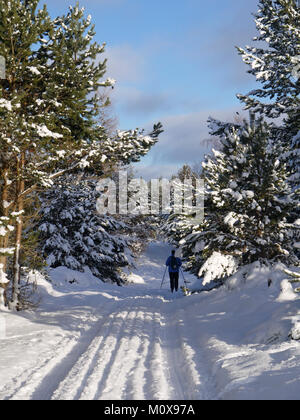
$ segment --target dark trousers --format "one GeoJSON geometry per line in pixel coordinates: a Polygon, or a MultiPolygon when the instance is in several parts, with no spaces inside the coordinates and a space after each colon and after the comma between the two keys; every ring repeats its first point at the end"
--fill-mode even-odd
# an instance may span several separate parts
{"type": "Polygon", "coordinates": [[[170,280],[170,284],[171,290],[173,293],[174,289],[177,291],[178,291],[179,276],[179,272],[169,272],[170,280]]]}

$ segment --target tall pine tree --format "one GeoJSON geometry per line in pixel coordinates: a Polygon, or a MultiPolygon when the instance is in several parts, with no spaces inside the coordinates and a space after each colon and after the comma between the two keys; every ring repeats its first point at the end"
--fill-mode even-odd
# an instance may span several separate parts
{"type": "Polygon", "coordinates": [[[290,178],[291,186],[296,193],[299,201],[300,195],[300,77],[300,6],[298,0],[260,0],[259,9],[255,16],[255,20],[259,35],[253,39],[259,43],[257,47],[238,48],[239,53],[246,64],[250,66],[249,73],[255,76],[262,86],[244,95],[239,94],[238,97],[251,111],[270,118],[284,118],[284,123],[282,137],[287,149],[285,156],[288,160],[292,173],[290,178]]]}
{"type": "Polygon", "coordinates": [[[113,80],[102,80],[107,62],[98,61],[105,47],[92,42],[95,33],[90,16],[85,17],[84,10],[77,7],[71,7],[67,15],[51,20],[46,8],[38,9],[39,0],[11,0],[0,4],[0,55],[6,59],[6,78],[0,81],[0,211],[1,230],[0,241],[0,262],[7,271],[7,252],[13,250],[14,255],[12,267],[13,293],[11,307],[18,307],[23,225],[23,218],[28,208],[31,196],[40,190],[52,186],[55,179],[65,173],[78,168],[94,167],[100,174],[105,161],[115,162],[121,160],[125,163],[137,160],[155,144],[161,131],[161,125],[157,125],[149,136],[138,130],[119,132],[115,138],[109,138],[98,120],[99,107],[104,105],[98,93],[99,88],[113,85],[113,80]],[[14,225],[14,237],[11,231],[14,225]]]}
{"type": "Polygon", "coordinates": [[[244,49],[238,47],[238,51],[245,63],[251,67],[248,72],[256,77],[257,80],[261,83],[261,87],[252,91],[247,95],[237,95],[246,105],[247,109],[270,118],[277,118],[283,115],[289,118],[289,123],[294,122],[299,130],[300,82],[300,10],[299,5],[296,0],[260,0],[259,5],[259,9],[255,17],[255,22],[260,35],[253,39],[259,43],[259,47],[254,47],[248,46],[244,49]]]}
{"type": "MultiPolygon", "coordinates": [[[[238,128],[234,127],[225,129],[221,138],[222,151],[214,151],[212,156],[208,156],[203,166],[203,172],[206,188],[205,220],[203,224],[195,231],[187,237],[183,243],[183,251],[189,262],[190,269],[197,274],[206,260],[217,255],[228,259],[229,263],[235,261],[234,268],[257,260],[266,261],[294,261],[293,247],[287,226],[287,218],[294,204],[287,182],[288,173],[284,162],[280,160],[280,150],[272,138],[272,131],[266,122],[252,118],[250,123],[246,122],[238,128]]],[[[225,263],[223,275],[229,274],[225,263]]],[[[219,277],[221,272],[216,272],[219,277]]]]}

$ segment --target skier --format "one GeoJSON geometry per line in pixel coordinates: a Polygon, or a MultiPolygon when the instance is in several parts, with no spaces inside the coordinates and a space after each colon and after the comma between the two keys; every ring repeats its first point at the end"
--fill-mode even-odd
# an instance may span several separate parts
{"type": "Polygon", "coordinates": [[[166,260],[166,265],[169,269],[170,282],[171,292],[173,293],[175,288],[176,293],[178,291],[179,275],[179,270],[182,265],[182,262],[180,258],[175,257],[175,250],[172,250],[172,255],[168,257],[167,262],[166,260]]]}

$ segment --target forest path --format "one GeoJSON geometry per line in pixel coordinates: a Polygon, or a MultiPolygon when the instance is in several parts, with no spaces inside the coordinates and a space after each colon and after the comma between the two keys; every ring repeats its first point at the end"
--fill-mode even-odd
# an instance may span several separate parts
{"type": "MultiPolygon", "coordinates": [[[[25,370],[5,388],[6,399],[66,400],[128,400],[132,399],[149,400],[176,400],[209,399],[210,395],[207,377],[192,325],[193,321],[188,318],[181,303],[185,300],[182,292],[170,294],[167,276],[163,288],[160,288],[164,269],[164,263],[170,252],[170,246],[157,242],[149,245],[134,273],[139,282],[125,287],[109,287],[109,291],[84,297],[82,306],[77,307],[79,321],[84,324],[84,331],[80,333],[54,334],[50,330],[50,347],[40,355],[34,366],[25,370]]],[[[68,315],[68,308],[64,309],[64,320],[68,315]]]]}
{"type": "Polygon", "coordinates": [[[231,290],[223,288],[186,297],[180,292],[172,294],[169,289],[168,277],[160,289],[166,259],[170,253],[170,246],[158,242],[149,244],[131,277],[133,283],[123,287],[101,283],[88,272],[80,273],[64,268],[55,269],[52,273],[52,284],[43,278],[39,279],[38,290],[43,299],[37,311],[17,313],[0,311],[0,400],[136,400],[246,400],[266,399],[270,400],[299,399],[300,379],[300,342],[287,338],[291,328],[299,323],[299,297],[287,295],[282,301],[282,282],[285,276],[281,269],[269,271],[265,268],[253,268],[250,280],[231,290]],[[273,278],[273,286],[269,288],[266,282],[268,278],[273,278]]]}

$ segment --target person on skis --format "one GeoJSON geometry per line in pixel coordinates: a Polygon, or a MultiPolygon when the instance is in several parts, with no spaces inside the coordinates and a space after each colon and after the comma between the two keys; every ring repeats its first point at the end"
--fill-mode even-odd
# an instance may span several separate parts
{"type": "Polygon", "coordinates": [[[181,265],[182,267],[182,263],[181,259],[176,257],[175,254],[175,250],[172,250],[172,255],[167,258],[166,265],[169,270],[170,284],[172,294],[173,293],[175,288],[176,293],[178,291],[179,281],[179,272],[181,265]]]}

